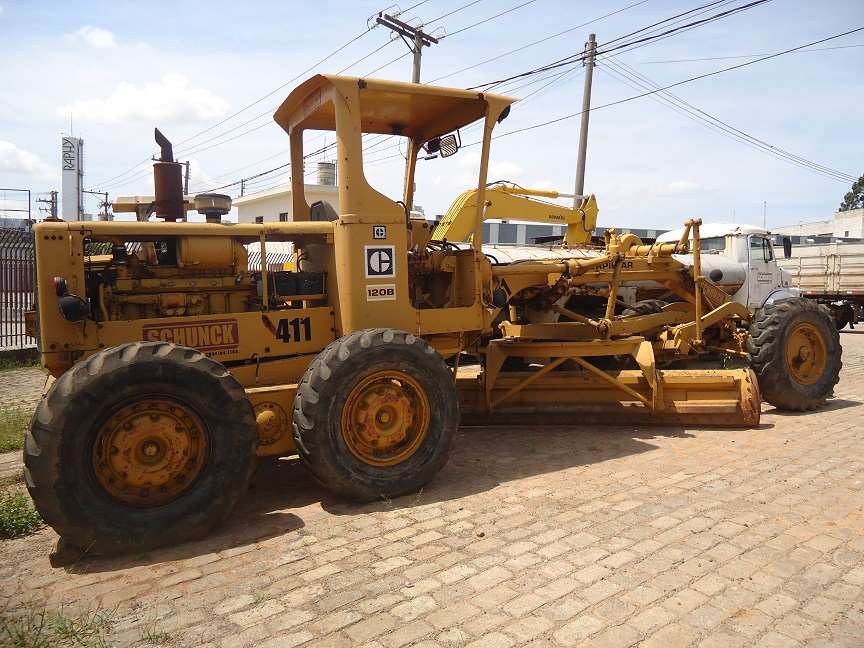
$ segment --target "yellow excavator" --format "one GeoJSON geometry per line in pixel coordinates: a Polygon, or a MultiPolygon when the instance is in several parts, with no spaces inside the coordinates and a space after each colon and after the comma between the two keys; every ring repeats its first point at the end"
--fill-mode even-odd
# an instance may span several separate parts
{"type": "MultiPolygon", "coordinates": [[[[563,241],[569,246],[589,243],[597,222],[598,208],[594,194],[582,197],[578,207],[570,208],[537,198],[574,198],[573,194],[563,194],[555,191],[525,188],[511,182],[496,182],[488,185],[485,190],[485,201],[484,220],[499,219],[568,226],[563,241]]],[[[468,241],[474,229],[478,190],[473,189],[463,193],[456,198],[433,232],[432,239],[459,242],[468,241]]]]}

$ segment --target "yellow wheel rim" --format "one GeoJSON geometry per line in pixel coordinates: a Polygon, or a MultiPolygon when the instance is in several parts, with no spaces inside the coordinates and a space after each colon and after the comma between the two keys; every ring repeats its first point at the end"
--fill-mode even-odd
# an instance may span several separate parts
{"type": "Polygon", "coordinates": [[[115,499],[132,506],[151,507],[163,505],[175,499],[190,488],[202,471],[208,454],[209,440],[207,430],[197,415],[179,402],[168,399],[150,399],[139,401],[121,408],[99,429],[93,449],[92,463],[97,480],[103,489],[115,499]]]}
{"type": "Polygon", "coordinates": [[[788,370],[795,380],[801,384],[812,384],[818,381],[825,371],[827,360],[827,352],[825,343],[818,329],[810,323],[802,323],[793,328],[787,340],[785,357],[788,370]]]}
{"type": "Polygon", "coordinates": [[[362,380],[350,393],[343,409],[341,421],[342,437],[350,452],[363,463],[383,467],[396,465],[410,458],[424,441],[428,433],[430,414],[429,402],[425,392],[416,380],[404,372],[393,370],[386,370],[373,373],[362,380]]]}

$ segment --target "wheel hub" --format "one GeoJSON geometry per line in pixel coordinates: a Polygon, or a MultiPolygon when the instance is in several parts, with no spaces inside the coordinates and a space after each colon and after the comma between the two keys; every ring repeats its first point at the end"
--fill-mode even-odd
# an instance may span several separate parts
{"type": "Polygon", "coordinates": [[[824,372],[827,365],[827,352],[825,343],[816,327],[808,323],[802,323],[791,330],[787,342],[786,363],[791,376],[801,384],[812,384],[818,381],[824,372]]]}
{"type": "Polygon", "coordinates": [[[392,466],[408,459],[422,443],[428,432],[430,410],[427,397],[417,381],[404,372],[387,370],[373,373],[362,380],[350,393],[343,409],[342,422],[342,435],[347,447],[355,457],[367,464],[378,466],[392,466]]]}
{"type": "Polygon", "coordinates": [[[99,428],[93,448],[92,463],[97,480],[104,490],[115,499],[133,506],[151,507],[165,504],[178,497],[194,483],[204,466],[208,450],[208,434],[200,419],[190,410],[176,401],[165,399],[155,399],[136,402],[121,408],[99,428]]]}

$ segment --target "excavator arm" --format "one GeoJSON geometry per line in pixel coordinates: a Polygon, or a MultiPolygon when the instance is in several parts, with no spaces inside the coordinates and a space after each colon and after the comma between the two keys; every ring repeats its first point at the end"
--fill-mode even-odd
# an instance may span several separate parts
{"type": "MultiPolygon", "coordinates": [[[[573,245],[589,242],[597,221],[598,207],[593,194],[583,197],[578,207],[572,208],[537,199],[568,197],[555,191],[530,189],[507,183],[496,183],[487,187],[485,192],[486,206],[483,220],[496,219],[523,221],[555,225],[567,225],[567,230],[564,239],[566,244],[573,245]]],[[[477,189],[464,192],[454,201],[432,234],[432,239],[458,242],[469,240],[474,231],[477,199],[477,189]]]]}

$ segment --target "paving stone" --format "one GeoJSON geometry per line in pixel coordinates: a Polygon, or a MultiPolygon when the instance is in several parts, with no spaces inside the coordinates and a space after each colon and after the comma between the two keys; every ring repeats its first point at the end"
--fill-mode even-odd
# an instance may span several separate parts
{"type": "MultiPolygon", "coordinates": [[[[143,625],[154,620],[172,631],[178,647],[308,646],[386,648],[405,645],[427,648],[471,645],[614,646],[640,641],[645,648],[764,646],[860,647],[864,629],[864,526],[860,508],[864,490],[864,434],[864,335],[843,331],[844,363],[836,400],[816,412],[786,417],[764,405],[761,430],[710,430],[697,427],[567,426],[543,428],[541,445],[535,429],[512,427],[468,428],[458,431],[458,452],[423,492],[386,502],[357,505],[324,501],[299,464],[261,462],[254,485],[223,529],[202,540],[140,556],[93,560],[68,571],[53,570],[45,559],[57,537],[47,528],[29,537],[0,542],[0,606],[5,610],[33,600],[69,610],[94,605],[117,609],[112,645],[138,642],[143,625]]],[[[37,401],[45,375],[37,371],[15,385],[4,372],[0,403],[37,401]]],[[[0,455],[0,470],[20,470],[20,454],[0,455]]]]}
{"type": "Polygon", "coordinates": [[[570,622],[554,633],[554,638],[559,645],[566,646],[575,646],[591,635],[596,633],[606,627],[606,622],[589,615],[583,615],[570,622]]]}

